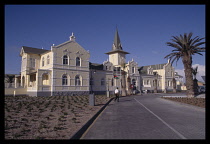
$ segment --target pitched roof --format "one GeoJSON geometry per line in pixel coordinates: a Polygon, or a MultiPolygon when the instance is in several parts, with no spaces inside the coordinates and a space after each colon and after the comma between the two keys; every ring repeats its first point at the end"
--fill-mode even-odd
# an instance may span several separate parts
{"type": "Polygon", "coordinates": [[[117,28],[116,29],[114,40],[114,48],[113,46],[112,50],[122,50],[122,46],[120,40],[117,28]]]}
{"type": "Polygon", "coordinates": [[[149,65],[140,67],[138,67],[142,69],[142,71],[148,70],[146,69],[151,66],[152,69],[153,67],[153,70],[163,69],[163,66],[167,64],[168,63],[165,63],[161,64],[149,65]]]}
{"type": "Polygon", "coordinates": [[[118,53],[116,52],[120,53],[129,54],[128,52],[124,51],[123,52],[122,46],[120,40],[120,39],[117,28],[116,29],[113,45],[112,48],[112,51],[105,53],[106,54],[118,53]]]}
{"type": "Polygon", "coordinates": [[[22,48],[25,53],[39,54],[42,54],[46,52],[51,51],[49,50],[43,49],[35,48],[24,46],[22,48]]]}
{"type": "Polygon", "coordinates": [[[93,63],[89,62],[89,68],[92,69],[99,70],[103,70],[103,64],[101,64],[93,63]]]}

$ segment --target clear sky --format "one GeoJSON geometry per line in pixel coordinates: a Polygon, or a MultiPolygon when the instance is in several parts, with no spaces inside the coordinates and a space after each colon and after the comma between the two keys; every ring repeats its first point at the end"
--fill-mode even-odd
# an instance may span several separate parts
{"type": "MultiPolygon", "coordinates": [[[[89,50],[91,55],[90,62],[97,63],[101,63],[108,59],[108,55],[104,54],[112,49],[115,31],[117,26],[123,50],[131,53],[126,56],[126,61],[131,61],[133,59],[137,62],[139,66],[158,64],[166,63],[168,60],[163,58],[171,52],[172,48],[167,46],[165,43],[171,41],[172,36],[177,36],[186,33],[193,32],[194,36],[205,37],[205,5],[5,5],[5,74],[19,74],[21,66],[21,58],[19,55],[22,46],[26,46],[38,48],[43,48],[49,50],[53,44],[58,45],[69,40],[69,37],[73,31],[77,41],[84,49],[89,50]]],[[[205,75],[205,53],[203,53],[204,56],[197,55],[193,56],[193,65],[198,65],[200,70],[200,75],[205,75]]],[[[177,71],[183,74],[183,66],[181,58],[178,63],[174,63],[173,66],[177,71]]]]}

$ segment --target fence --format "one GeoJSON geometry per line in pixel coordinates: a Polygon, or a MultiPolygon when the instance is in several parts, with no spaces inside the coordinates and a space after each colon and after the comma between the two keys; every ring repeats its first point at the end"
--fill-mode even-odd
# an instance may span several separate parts
{"type": "Polygon", "coordinates": [[[22,87],[15,88],[15,87],[14,83],[5,83],[5,95],[26,95],[27,93],[27,89],[22,87]]]}

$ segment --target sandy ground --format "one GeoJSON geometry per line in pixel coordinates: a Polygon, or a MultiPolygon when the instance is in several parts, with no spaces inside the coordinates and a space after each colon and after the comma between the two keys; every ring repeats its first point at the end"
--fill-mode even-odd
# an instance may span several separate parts
{"type": "Polygon", "coordinates": [[[101,107],[103,107],[110,98],[104,95],[99,96],[95,96],[95,106],[89,106],[89,96],[65,96],[43,97],[30,97],[24,96],[12,97],[5,97],[5,139],[69,139],[90,119],[99,111],[101,107]]]}

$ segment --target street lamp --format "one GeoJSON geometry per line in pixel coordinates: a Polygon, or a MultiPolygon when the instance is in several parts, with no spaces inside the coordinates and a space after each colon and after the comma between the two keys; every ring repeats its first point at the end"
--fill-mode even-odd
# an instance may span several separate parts
{"type": "Polygon", "coordinates": [[[140,95],[143,94],[141,92],[142,88],[141,81],[141,70],[144,68],[142,67],[138,69],[139,73],[139,83],[140,95]]]}
{"type": "MultiPolygon", "coordinates": [[[[95,98],[92,87],[93,83],[93,73],[92,75],[93,71],[91,68],[91,79],[90,77],[91,81],[90,79],[91,90],[89,96],[89,105],[94,106],[95,104],[95,98]]],[[[96,70],[94,70],[94,73],[96,73],[96,70]]]]}

